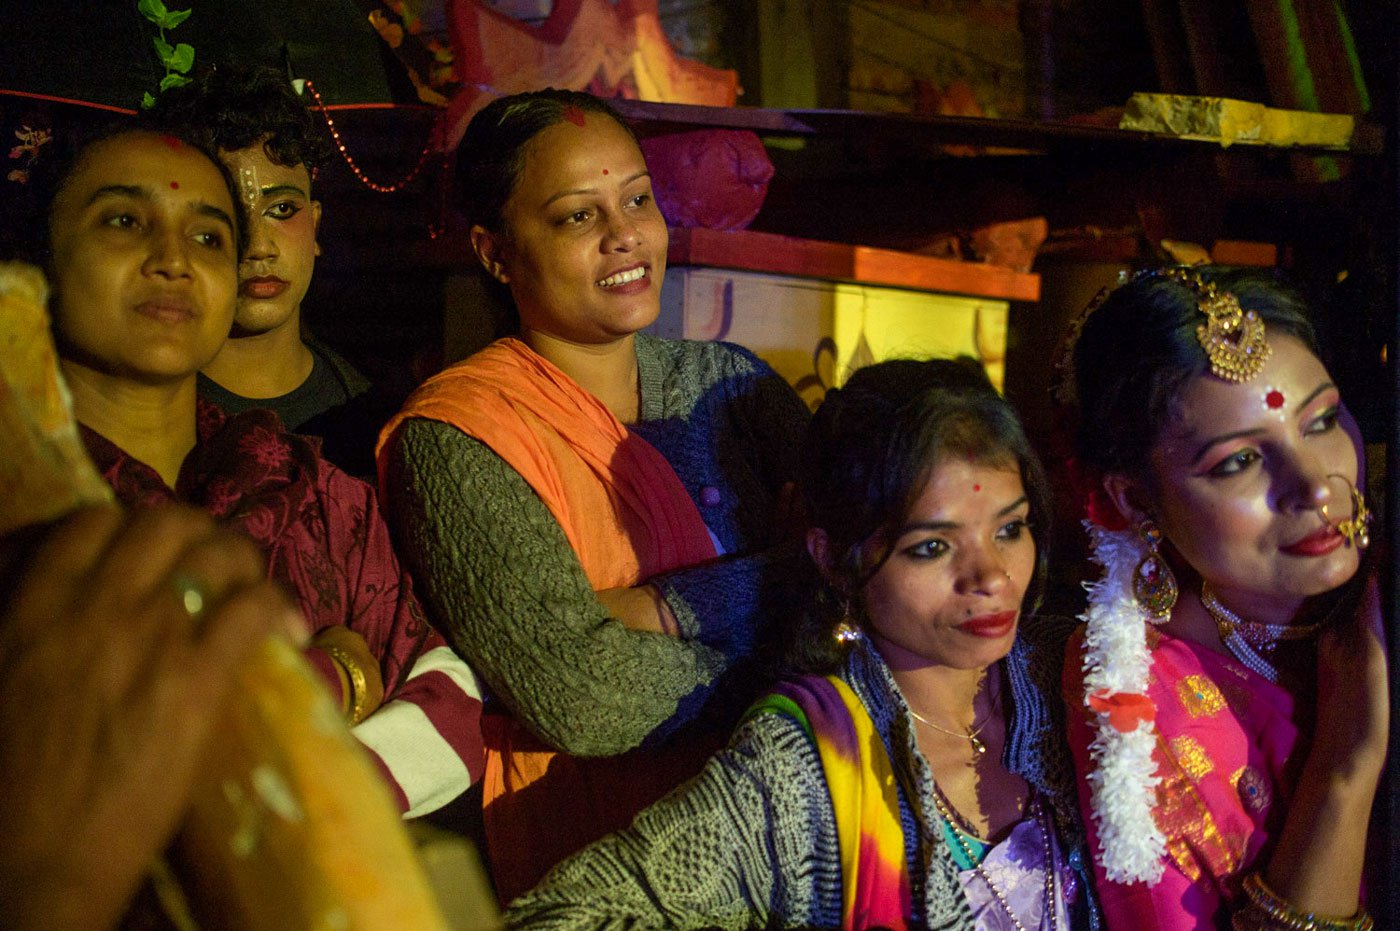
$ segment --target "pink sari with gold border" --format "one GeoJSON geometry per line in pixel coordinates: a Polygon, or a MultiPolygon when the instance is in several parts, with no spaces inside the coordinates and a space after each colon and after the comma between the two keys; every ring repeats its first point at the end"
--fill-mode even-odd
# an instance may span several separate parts
{"type": "Polygon", "coordinates": [[[1152,816],[1167,839],[1168,864],[1161,880],[1153,885],[1109,883],[1098,863],[1099,845],[1096,827],[1089,814],[1089,786],[1082,776],[1090,770],[1088,747],[1092,737],[1089,712],[1072,713],[1083,706],[1082,633],[1070,639],[1062,686],[1070,708],[1069,733],[1098,891],[1109,930],[1174,931],[1214,926],[1240,899],[1240,884],[1277,832],[1301,762],[1295,699],[1287,690],[1268,681],[1227,656],[1151,628],[1147,642],[1152,655],[1148,693],[1156,704],[1158,740],[1154,758],[1162,778],[1152,816]]]}

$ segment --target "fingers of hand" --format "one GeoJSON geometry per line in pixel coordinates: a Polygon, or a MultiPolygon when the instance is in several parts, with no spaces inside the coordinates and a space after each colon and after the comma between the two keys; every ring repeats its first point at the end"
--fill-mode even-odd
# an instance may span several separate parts
{"type": "Polygon", "coordinates": [[[126,524],[125,511],[114,505],[95,505],[79,509],[52,527],[36,554],[34,562],[34,574],[42,578],[50,575],[65,578],[86,574],[126,524]]]}
{"type": "Polygon", "coordinates": [[[288,615],[300,616],[283,591],[273,583],[261,580],[223,590],[207,609],[193,635],[174,636],[156,644],[141,675],[135,681],[125,702],[155,718],[168,717],[170,728],[188,733],[193,741],[218,717],[239,677],[239,673],[249,655],[261,647],[268,637],[278,634],[288,615]]]}
{"type": "Polygon", "coordinates": [[[303,622],[280,587],[266,579],[262,556],[253,543],[241,535],[211,528],[205,535],[191,539],[161,583],[152,588],[133,623],[130,638],[134,650],[144,650],[134,685],[172,669],[205,669],[207,686],[219,689],[246,653],[269,635],[303,622]]]}
{"type": "MultiPolygon", "coordinates": [[[[200,622],[230,593],[245,586],[266,584],[263,558],[252,541],[220,528],[204,512],[182,507],[162,507],[120,515],[108,509],[83,512],[58,527],[24,582],[26,590],[36,585],[48,593],[29,605],[20,604],[19,631],[8,643],[23,654],[36,638],[62,637],[72,650],[70,671],[110,700],[125,698],[177,645],[191,643],[200,636],[200,622]]],[[[269,626],[285,613],[279,608],[267,621],[269,626]]]]}
{"type": "Polygon", "coordinates": [[[32,553],[17,553],[12,561],[7,561],[7,570],[22,575],[11,591],[2,626],[6,635],[23,637],[31,627],[46,627],[69,610],[74,593],[81,590],[94,565],[124,524],[123,511],[111,506],[94,506],[81,509],[47,530],[32,553]]]}
{"type": "Polygon", "coordinates": [[[209,527],[202,533],[192,534],[179,552],[174,554],[165,572],[151,584],[141,604],[149,614],[165,620],[185,618],[182,622],[190,633],[197,633],[202,619],[229,593],[245,586],[262,582],[266,574],[263,557],[251,541],[238,534],[209,527]],[[183,621],[195,620],[193,626],[183,621]],[[172,605],[179,610],[167,611],[172,605]]]}
{"type": "MultiPolygon", "coordinates": [[[[115,509],[95,508],[82,511],[55,526],[36,548],[0,619],[0,730],[7,735],[8,750],[0,753],[0,768],[32,795],[37,819],[18,823],[43,826],[45,811],[86,811],[85,836],[102,836],[104,857],[115,860],[139,838],[163,839],[172,828],[214,725],[225,712],[244,660],[273,631],[304,626],[282,589],[266,580],[263,559],[252,542],[217,528],[207,516],[180,508],[125,515],[115,509]],[[194,619],[173,575],[194,581],[202,602],[194,619]]],[[[18,831],[30,841],[28,850],[45,850],[41,829],[18,831]]],[[[10,825],[27,810],[22,792],[10,805],[10,825]]],[[[48,836],[62,850],[73,836],[48,836]]]]}
{"type": "Polygon", "coordinates": [[[109,702],[88,742],[94,749],[88,770],[97,802],[109,801],[105,813],[99,805],[89,810],[90,822],[113,829],[102,846],[113,857],[128,849],[133,857],[162,845],[173,831],[210,746],[237,700],[251,702],[247,661],[251,653],[263,647],[292,607],[279,587],[262,579],[227,588],[207,607],[198,625],[185,622],[188,631],[154,641],[142,669],[119,699],[109,702]]]}
{"type": "Polygon", "coordinates": [[[186,615],[168,580],[188,548],[217,533],[212,519],[204,513],[184,507],[162,507],[128,513],[122,526],[82,576],[73,580],[67,593],[69,602],[63,621],[72,634],[112,641],[119,630],[124,636],[118,639],[128,643],[141,638],[140,630],[154,621],[149,606],[154,603],[177,608],[180,616],[186,615]]]}

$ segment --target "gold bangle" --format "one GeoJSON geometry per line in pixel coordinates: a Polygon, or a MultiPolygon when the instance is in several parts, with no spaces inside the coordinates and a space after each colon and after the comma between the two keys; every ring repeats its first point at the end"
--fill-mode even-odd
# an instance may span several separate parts
{"type": "Polygon", "coordinates": [[[1242,914],[1234,923],[1237,928],[1275,929],[1279,931],[1372,931],[1375,923],[1363,908],[1351,917],[1328,916],[1299,911],[1270,888],[1259,871],[1245,877],[1242,888],[1249,901],[1249,910],[1259,913],[1258,918],[1252,922],[1242,914]]]}
{"type": "Polygon", "coordinates": [[[365,706],[368,689],[366,674],[349,652],[337,646],[326,644],[315,644],[345,670],[350,682],[349,711],[349,722],[352,726],[361,722],[365,716],[365,706]]]}

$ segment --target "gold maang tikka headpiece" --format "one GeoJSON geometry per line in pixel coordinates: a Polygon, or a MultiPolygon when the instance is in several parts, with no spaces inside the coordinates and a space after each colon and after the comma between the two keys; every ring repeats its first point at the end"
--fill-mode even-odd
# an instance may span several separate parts
{"type": "Polygon", "coordinates": [[[1196,327],[1197,338],[1209,361],[1212,373],[1221,379],[1237,383],[1247,382],[1257,376],[1273,352],[1266,341],[1264,321],[1252,310],[1245,311],[1232,293],[1219,291],[1213,283],[1205,281],[1197,274],[1182,267],[1163,270],[1164,275],[1190,289],[1198,299],[1198,307],[1207,319],[1196,327]]]}

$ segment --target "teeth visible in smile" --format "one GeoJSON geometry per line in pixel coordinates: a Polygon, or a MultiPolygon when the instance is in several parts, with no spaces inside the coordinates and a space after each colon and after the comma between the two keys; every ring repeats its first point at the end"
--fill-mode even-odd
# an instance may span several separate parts
{"type": "Polygon", "coordinates": [[[643,265],[630,270],[618,273],[597,282],[598,286],[606,288],[625,284],[639,279],[645,276],[647,270],[643,265]]]}

